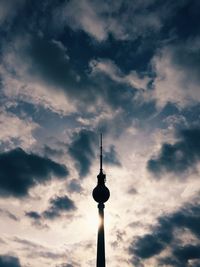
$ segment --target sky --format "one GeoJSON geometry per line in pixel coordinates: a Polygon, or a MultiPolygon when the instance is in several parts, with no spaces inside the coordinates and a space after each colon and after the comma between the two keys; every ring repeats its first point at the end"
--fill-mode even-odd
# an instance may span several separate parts
{"type": "Polygon", "coordinates": [[[0,230],[0,267],[93,267],[96,262],[96,245],[98,222],[98,212],[97,205],[92,197],[92,190],[96,186],[99,169],[99,134],[103,133],[103,168],[107,178],[106,184],[111,194],[105,208],[106,259],[108,267],[170,267],[200,267],[200,183],[199,179],[200,161],[200,26],[199,18],[200,1],[196,0],[118,0],[114,1],[108,0],[45,0],[41,1],[29,0],[0,0],[0,230]]]}

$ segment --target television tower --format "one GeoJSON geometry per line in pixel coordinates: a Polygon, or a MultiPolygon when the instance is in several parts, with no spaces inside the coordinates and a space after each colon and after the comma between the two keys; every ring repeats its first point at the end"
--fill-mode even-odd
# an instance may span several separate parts
{"type": "Polygon", "coordinates": [[[105,186],[106,179],[106,175],[103,173],[103,169],[102,164],[103,163],[102,158],[102,133],[100,136],[100,171],[98,175],[97,176],[97,186],[94,188],[93,193],[93,197],[96,202],[98,202],[99,217],[100,221],[99,228],[98,227],[97,247],[97,256],[96,267],[104,267],[106,266],[105,259],[105,248],[104,229],[104,207],[105,207],[104,203],[109,199],[110,195],[109,189],[105,186]]]}

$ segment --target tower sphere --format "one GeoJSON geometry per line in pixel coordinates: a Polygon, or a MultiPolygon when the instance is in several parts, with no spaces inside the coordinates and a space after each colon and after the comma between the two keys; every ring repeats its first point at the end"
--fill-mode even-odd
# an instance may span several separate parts
{"type": "Polygon", "coordinates": [[[103,184],[104,185],[99,184],[94,188],[93,193],[93,197],[96,202],[100,203],[104,203],[108,200],[110,196],[110,192],[108,188],[103,184]]]}

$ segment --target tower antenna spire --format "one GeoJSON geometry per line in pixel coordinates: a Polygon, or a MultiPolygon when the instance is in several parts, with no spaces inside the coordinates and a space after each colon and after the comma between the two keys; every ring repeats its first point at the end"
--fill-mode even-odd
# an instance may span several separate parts
{"type": "Polygon", "coordinates": [[[102,132],[100,135],[100,173],[104,172],[103,171],[103,167],[102,169],[103,163],[102,157],[103,159],[102,152],[102,132]]]}
{"type": "Polygon", "coordinates": [[[98,204],[99,215],[100,221],[101,222],[98,229],[97,246],[97,258],[96,267],[106,267],[105,256],[105,249],[104,230],[104,210],[105,206],[104,203],[108,200],[110,196],[110,192],[108,188],[105,186],[106,176],[103,172],[102,163],[102,132],[100,135],[100,172],[97,176],[97,185],[94,189],[92,194],[94,199],[98,204]]]}

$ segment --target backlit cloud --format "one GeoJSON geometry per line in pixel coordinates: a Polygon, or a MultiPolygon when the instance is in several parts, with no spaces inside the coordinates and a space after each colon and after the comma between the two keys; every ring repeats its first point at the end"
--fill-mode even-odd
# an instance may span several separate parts
{"type": "Polygon", "coordinates": [[[200,159],[200,131],[199,129],[189,129],[185,130],[181,130],[178,136],[180,140],[172,144],[163,144],[159,155],[154,160],[154,158],[148,161],[148,169],[152,172],[156,174],[162,173],[164,171],[169,172],[180,173],[185,171],[190,168],[195,166],[195,165],[200,159]]]}
{"type": "Polygon", "coordinates": [[[152,233],[147,234],[137,239],[132,244],[129,249],[130,254],[134,255],[133,260],[133,264],[135,260],[135,256],[142,260],[148,259],[153,257],[156,255],[161,255],[157,263],[163,264],[167,264],[171,266],[188,266],[189,261],[192,260],[199,259],[199,242],[200,232],[198,228],[200,217],[200,212],[198,204],[194,205],[189,203],[183,206],[182,208],[171,214],[162,216],[163,217],[158,218],[158,224],[152,229],[152,233]],[[184,244],[186,241],[182,239],[183,234],[188,231],[193,234],[196,239],[195,244],[184,244]],[[168,251],[167,254],[169,256],[163,256],[161,254],[164,250],[168,251]],[[177,233],[176,229],[179,229],[179,232],[177,233]]]}
{"type": "Polygon", "coordinates": [[[6,152],[0,154],[0,182],[1,188],[0,192],[1,196],[5,196],[24,197],[28,195],[30,189],[40,183],[44,183],[51,179],[53,175],[60,178],[64,178],[68,175],[68,171],[66,167],[51,160],[47,158],[43,158],[37,155],[33,154],[29,154],[24,151],[20,148],[6,152]]]}

